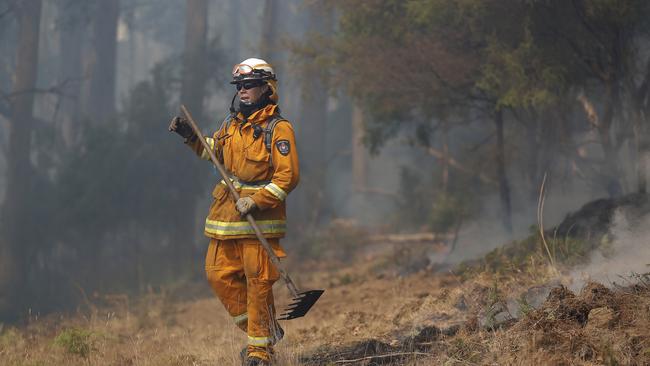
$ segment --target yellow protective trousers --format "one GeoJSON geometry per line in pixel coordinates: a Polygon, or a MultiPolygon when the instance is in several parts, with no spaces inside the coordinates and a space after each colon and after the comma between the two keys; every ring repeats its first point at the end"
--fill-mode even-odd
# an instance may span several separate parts
{"type": "MultiPolygon", "coordinates": [[[[272,347],[274,342],[273,335],[276,328],[274,301],[272,287],[279,277],[279,272],[272,263],[259,241],[255,239],[245,239],[223,240],[212,239],[207,250],[205,267],[207,279],[215,293],[219,298],[237,326],[248,334],[248,356],[254,356],[268,361],[273,353],[272,347]]],[[[279,245],[278,239],[268,239],[275,253],[280,257],[287,256],[279,245]]]]}

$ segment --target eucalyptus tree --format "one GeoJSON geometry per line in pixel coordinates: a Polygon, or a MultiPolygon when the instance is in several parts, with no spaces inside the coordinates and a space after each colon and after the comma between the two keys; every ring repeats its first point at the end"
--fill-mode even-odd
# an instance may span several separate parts
{"type": "Polygon", "coordinates": [[[5,198],[0,215],[0,319],[4,320],[15,317],[25,303],[28,292],[25,287],[29,267],[27,260],[37,238],[29,234],[33,231],[29,229],[40,224],[32,221],[31,210],[34,206],[30,194],[33,189],[32,166],[30,159],[33,124],[34,91],[38,73],[38,52],[42,2],[38,0],[28,0],[15,4],[14,10],[18,25],[18,32],[15,69],[11,93],[9,98],[11,114],[9,133],[9,148],[7,152],[7,161],[8,167],[6,175],[7,183],[5,198]]]}

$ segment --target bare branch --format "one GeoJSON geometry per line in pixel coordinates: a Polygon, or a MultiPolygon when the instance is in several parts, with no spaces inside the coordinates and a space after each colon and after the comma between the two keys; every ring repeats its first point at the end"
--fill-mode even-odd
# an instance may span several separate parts
{"type": "Polygon", "coordinates": [[[589,121],[593,128],[598,129],[600,124],[599,117],[592,102],[585,96],[584,92],[580,92],[577,97],[577,100],[581,103],[589,121]]]}
{"type": "Polygon", "coordinates": [[[355,363],[366,360],[372,360],[391,357],[414,356],[432,356],[428,353],[418,352],[403,352],[401,353],[394,353],[382,355],[376,355],[364,357],[356,359],[348,360],[342,360],[336,361],[333,363],[338,364],[355,363]]]}
{"type": "Polygon", "coordinates": [[[0,95],[0,97],[10,103],[11,98],[22,95],[31,93],[38,94],[53,94],[58,95],[63,97],[74,98],[74,96],[67,94],[64,89],[65,89],[66,85],[75,80],[76,79],[66,79],[61,82],[47,88],[36,88],[24,90],[17,91],[9,93],[4,93],[0,95]]]}
{"type": "MultiPolygon", "coordinates": [[[[493,180],[487,176],[482,173],[477,173],[470,169],[465,167],[462,165],[452,157],[447,157],[447,163],[451,166],[460,171],[467,174],[476,176],[484,183],[492,185],[497,185],[496,181],[493,180]]],[[[444,154],[440,151],[430,147],[427,150],[428,153],[438,159],[441,160],[445,159],[444,154]]]]}

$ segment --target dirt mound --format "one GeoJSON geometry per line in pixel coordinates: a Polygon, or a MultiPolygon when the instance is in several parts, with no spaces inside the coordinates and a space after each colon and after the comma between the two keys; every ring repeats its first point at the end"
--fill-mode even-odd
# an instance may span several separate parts
{"type": "Polygon", "coordinates": [[[578,296],[563,286],[557,287],[551,290],[546,300],[540,308],[533,311],[524,319],[518,325],[525,327],[531,327],[535,329],[544,329],[557,326],[557,322],[575,322],[581,325],[585,325],[588,320],[591,309],[609,306],[616,309],[620,308],[616,303],[614,293],[601,284],[595,283],[589,283],[583,289],[578,296]]]}
{"type": "Polygon", "coordinates": [[[601,199],[590,202],[581,207],[577,212],[569,214],[556,228],[549,230],[548,234],[560,237],[571,237],[580,238],[586,240],[593,240],[596,245],[601,237],[606,234],[612,222],[613,215],[616,210],[623,210],[631,218],[640,218],[650,213],[650,202],[647,194],[641,194],[635,193],[618,198],[610,199],[601,199]]]}

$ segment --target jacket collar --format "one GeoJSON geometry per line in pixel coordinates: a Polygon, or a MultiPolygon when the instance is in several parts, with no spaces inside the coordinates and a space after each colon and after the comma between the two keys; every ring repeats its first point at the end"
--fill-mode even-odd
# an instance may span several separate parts
{"type": "MultiPolygon", "coordinates": [[[[248,121],[252,124],[257,124],[262,123],[275,113],[278,106],[275,104],[269,104],[264,107],[254,112],[249,116],[248,121]]],[[[238,113],[237,118],[239,121],[243,121],[244,117],[242,113],[238,113]]]]}

